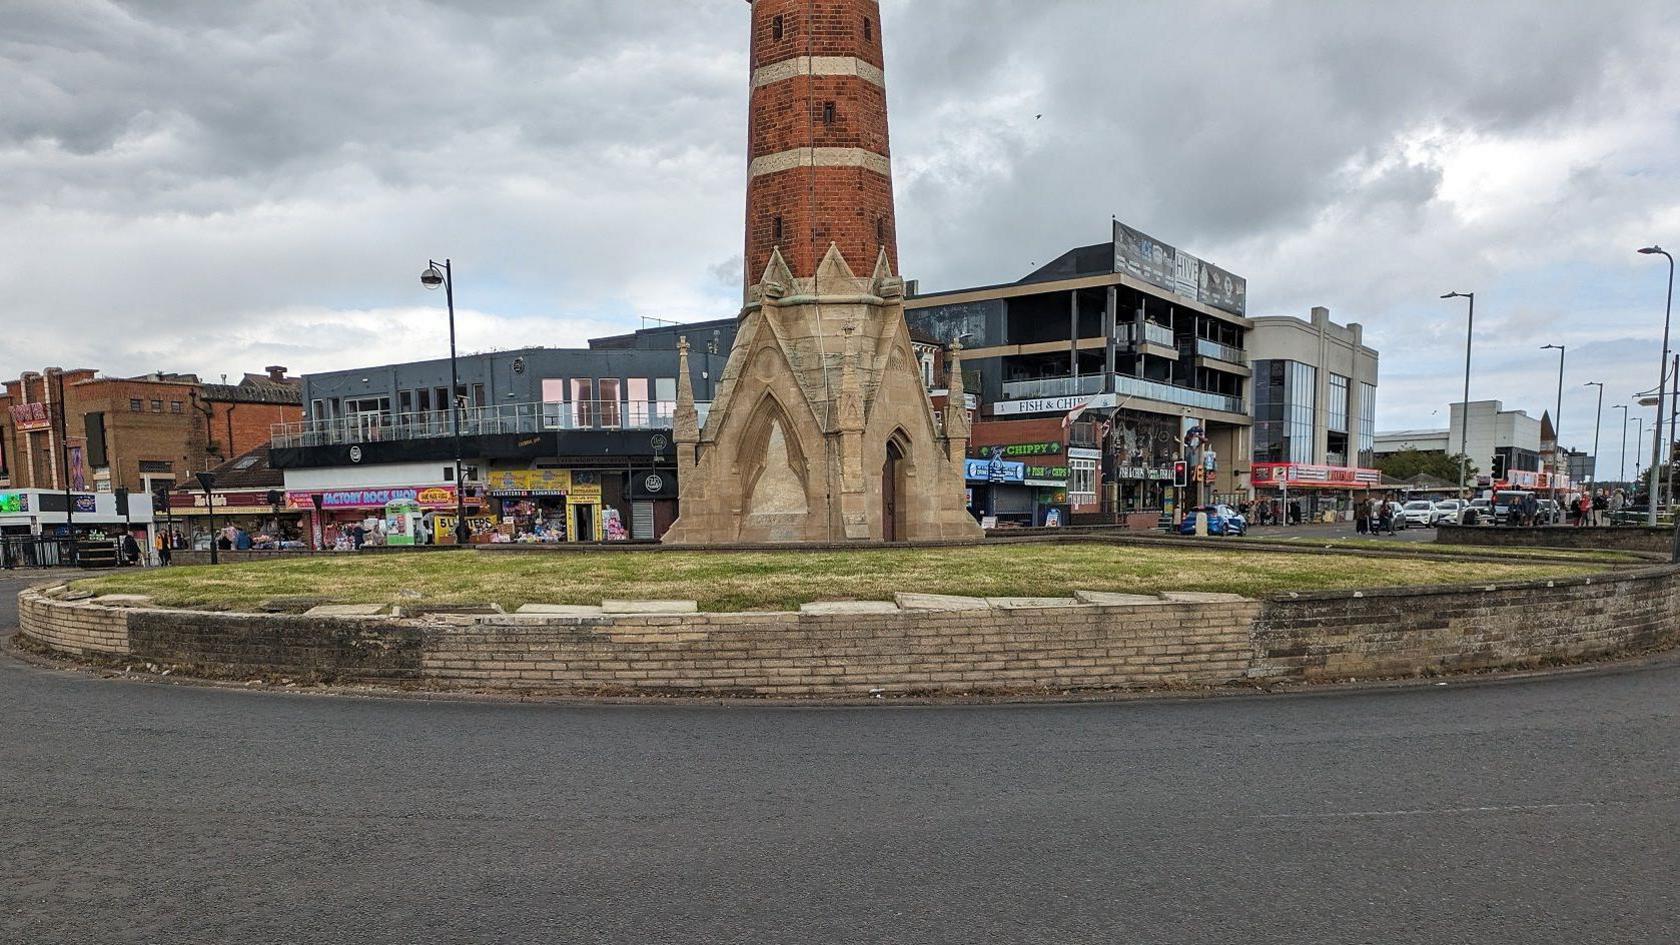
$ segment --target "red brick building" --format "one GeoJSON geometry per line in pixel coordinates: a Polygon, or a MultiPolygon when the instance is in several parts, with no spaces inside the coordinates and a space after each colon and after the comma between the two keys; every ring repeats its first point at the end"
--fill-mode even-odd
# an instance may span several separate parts
{"type": "Polygon", "coordinates": [[[6,382],[0,401],[0,487],[64,489],[67,465],[70,488],[85,492],[156,491],[159,487],[187,481],[194,474],[267,442],[271,424],[301,420],[301,396],[295,379],[286,378],[284,367],[273,367],[265,375],[246,375],[239,384],[203,384],[195,375],[162,373],[130,378],[107,378],[90,369],[49,369],[6,382]]]}

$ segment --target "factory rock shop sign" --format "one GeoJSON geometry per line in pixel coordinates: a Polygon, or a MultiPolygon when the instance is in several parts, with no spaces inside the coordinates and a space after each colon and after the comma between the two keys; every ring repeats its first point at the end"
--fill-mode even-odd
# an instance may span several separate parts
{"type": "MultiPolygon", "coordinates": [[[[453,487],[399,487],[397,488],[327,491],[320,493],[320,507],[324,509],[381,508],[391,501],[410,501],[429,508],[449,508],[456,501],[453,487]]],[[[313,493],[293,493],[288,496],[288,504],[295,508],[313,508],[313,493]]]]}

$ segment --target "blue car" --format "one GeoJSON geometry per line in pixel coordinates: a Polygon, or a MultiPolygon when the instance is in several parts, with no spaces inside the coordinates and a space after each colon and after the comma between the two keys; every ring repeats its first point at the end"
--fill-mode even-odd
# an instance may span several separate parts
{"type": "Polygon", "coordinates": [[[1230,535],[1241,536],[1246,534],[1248,526],[1245,518],[1230,506],[1221,504],[1201,506],[1191,509],[1179,527],[1180,535],[1194,535],[1196,531],[1196,523],[1197,513],[1206,513],[1208,534],[1220,536],[1230,535]]]}

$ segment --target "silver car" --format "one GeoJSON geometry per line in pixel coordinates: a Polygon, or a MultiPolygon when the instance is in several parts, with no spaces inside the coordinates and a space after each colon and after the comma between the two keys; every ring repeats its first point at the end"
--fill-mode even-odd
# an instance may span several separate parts
{"type": "Polygon", "coordinates": [[[1429,528],[1435,524],[1435,505],[1427,500],[1413,500],[1405,503],[1402,508],[1402,515],[1408,525],[1416,525],[1429,528]]]}
{"type": "Polygon", "coordinates": [[[1434,513],[1431,524],[1436,525],[1446,524],[1451,525],[1459,524],[1462,510],[1466,503],[1460,499],[1447,499],[1434,503],[1434,513]]]}

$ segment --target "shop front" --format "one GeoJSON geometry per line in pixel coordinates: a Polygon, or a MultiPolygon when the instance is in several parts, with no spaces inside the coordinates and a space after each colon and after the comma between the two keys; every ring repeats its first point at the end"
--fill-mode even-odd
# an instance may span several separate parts
{"type": "MultiPolygon", "coordinates": [[[[618,509],[606,507],[601,471],[562,469],[492,470],[487,483],[488,498],[501,519],[491,540],[498,542],[544,543],[591,542],[624,537],[611,522],[623,523],[618,509]]],[[[622,478],[622,472],[614,471],[608,474],[622,478]]]]}
{"type": "Polygon", "coordinates": [[[179,539],[178,547],[207,550],[213,538],[212,529],[220,534],[231,528],[250,536],[251,547],[262,549],[303,548],[307,546],[303,512],[289,506],[282,491],[270,489],[213,491],[208,498],[203,491],[183,488],[170,493],[164,528],[179,539]]]}
{"type": "Polygon", "coordinates": [[[1123,410],[1117,412],[1111,434],[1111,479],[1115,510],[1126,513],[1163,510],[1172,498],[1174,463],[1183,456],[1181,417],[1123,410]]]}
{"type": "MultiPolygon", "coordinates": [[[[420,520],[405,519],[398,542],[408,544],[453,543],[454,513],[457,507],[457,494],[454,484],[286,492],[285,503],[288,509],[303,513],[309,528],[309,542],[316,548],[345,550],[356,547],[354,528],[360,526],[363,544],[383,545],[388,543],[392,527],[392,514],[405,514],[418,509],[420,520]]],[[[469,495],[467,505],[470,523],[488,530],[493,524],[479,514],[479,500],[469,495]]]]}
{"type": "Polygon", "coordinates": [[[970,512],[978,518],[984,527],[1027,527],[1035,524],[1036,489],[1026,484],[1026,464],[1006,461],[1000,455],[990,459],[968,459],[965,465],[965,477],[967,481],[970,512]]]}
{"type": "Polygon", "coordinates": [[[1352,520],[1355,500],[1381,494],[1382,474],[1377,469],[1277,463],[1254,463],[1252,475],[1256,503],[1266,507],[1251,517],[1258,522],[1338,522],[1352,520]]]}

